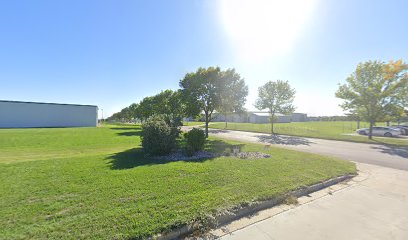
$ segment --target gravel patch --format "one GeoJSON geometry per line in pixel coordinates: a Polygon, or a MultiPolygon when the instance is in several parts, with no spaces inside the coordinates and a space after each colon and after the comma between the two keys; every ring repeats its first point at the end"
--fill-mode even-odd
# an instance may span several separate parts
{"type": "Polygon", "coordinates": [[[271,157],[271,155],[260,152],[244,152],[225,154],[218,154],[205,151],[200,151],[196,153],[196,154],[192,156],[188,156],[184,154],[184,153],[181,149],[170,154],[162,156],[150,156],[151,159],[160,160],[166,160],[173,161],[182,160],[180,161],[187,160],[196,160],[212,158],[223,156],[228,157],[234,157],[242,159],[254,159],[267,158],[271,157]]]}
{"type": "Polygon", "coordinates": [[[161,156],[154,156],[150,157],[151,159],[162,160],[168,160],[172,161],[181,160],[198,160],[202,159],[218,157],[219,155],[217,154],[205,151],[200,151],[196,153],[192,156],[188,156],[184,154],[182,150],[177,150],[179,151],[176,151],[167,155],[161,156]]]}
{"type": "Polygon", "coordinates": [[[228,156],[233,157],[237,157],[243,159],[256,159],[265,158],[269,158],[272,156],[270,155],[265,153],[259,152],[240,152],[238,153],[233,153],[228,156]]]}

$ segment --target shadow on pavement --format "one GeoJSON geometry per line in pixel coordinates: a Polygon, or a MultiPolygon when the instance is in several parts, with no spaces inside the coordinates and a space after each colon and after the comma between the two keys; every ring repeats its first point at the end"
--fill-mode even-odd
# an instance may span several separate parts
{"type": "Polygon", "coordinates": [[[386,145],[383,145],[379,146],[371,146],[372,149],[379,150],[380,152],[388,154],[402,157],[407,159],[408,161],[408,147],[389,146],[386,145]]]}
{"type": "Polygon", "coordinates": [[[232,132],[230,130],[216,129],[210,129],[209,127],[208,132],[211,133],[215,134],[220,133],[225,133],[232,132]]]}
{"type": "Polygon", "coordinates": [[[273,135],[257,135],[259,136],[255,136],[259,139],[260,142],[273,144],[290,145],[310,145],[312,142],[305,138],[293,136],[273,135]]]}

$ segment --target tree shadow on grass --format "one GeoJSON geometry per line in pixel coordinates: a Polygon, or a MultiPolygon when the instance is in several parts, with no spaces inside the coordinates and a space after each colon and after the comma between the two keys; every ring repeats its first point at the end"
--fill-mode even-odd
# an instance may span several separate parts
{"type": "MultiPolygon", "coordinates": [[[[128,169],[140,166],[156,164],[153,160],[146,158],[142,148],[138,147],[140,148],[134,148],[126,150],[122,152],[115,153],[107,157],[108,163],[110,165],[111,169],[128,169]]],[[[160,163],[164,163],[162,162],[157,162],[160,163]]]]}
{"type": "MultiPolygon", "coordinates": [[[[216,158],[216,156],[212,157],[196,159],[171,160],[159,159],[155,159],[147,157],[141,147],[137,147],[113,154],[108,157],[107,158],[110,168],[114,170],[129,169],[141,166],[149,166],[161,164],[166,164],[172,162],[180,161],[189,162],[195,162],[199,163],[216,158]]],[[[208,140],[205,147],[205,151],[216,153],[222,153],[228,148],[232,149],[235,146],[242,148],[245,144],[239,144],[233,145],[220,140],[208,140]]]]}
{"type": "Polygon", "coordinates": [[[117,133],[117,135],[122,136],[141,136],[142,132],[141,130],[135,130],[137,131],[133,131],[121,132],[117,133]]]}
{"type": "Polygon", "coordinates": [[[118,132],[117,135],[122,136],[141,136],[142,131],[140,126],[133,126],[131,127],[113,127],[109,129],[113,130],[117,130],[122,131],[124,132],[118,132]]]}
{"type": "Polygon", "coordinates": [[[240,150],[246,145],[244,144],[231,144],[221,140],[207,140],[205,148],[205,150],[211,152],[218,153],[220,154],[224,152],[228,149],[232,150],[232,149],[236,147],[240,149],[240,150]]]}

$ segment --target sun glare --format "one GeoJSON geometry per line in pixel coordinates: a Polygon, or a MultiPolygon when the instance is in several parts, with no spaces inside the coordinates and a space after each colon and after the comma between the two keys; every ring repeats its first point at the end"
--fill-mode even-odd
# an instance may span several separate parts
{"type": "Polygon", "coordinates": [[[297,37],[303,29],[307,21],[311,16],[317,4],[317,0],[223,0],[219,2],[219,11],[221,22],[239,57],[243,58],[248,61],[259,61],[277,54],[283,54],[289,51],[295,43],[297,37]]]}

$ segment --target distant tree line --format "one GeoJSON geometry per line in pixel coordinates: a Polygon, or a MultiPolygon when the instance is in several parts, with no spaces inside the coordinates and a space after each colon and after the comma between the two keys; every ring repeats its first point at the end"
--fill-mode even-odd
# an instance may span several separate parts
{"type": "Polygon", "coordinates": [[[222,70],[218,67],[210,67],[208,68],[199,68],[196,72],[188,73],[185,76],[179,83],[181,89],[175,90],[165,90],[153,96],[146,97],[138,103],[134,103],[109,117],[107,121],[134,122],[143,122],[154,115],[161,115],[165,117],[167,122],[172,125],[181,125],[181,121],[183,117],[197,117],[203,115],[205,120],[206,129],[205,133],[208,138],[208,123],[213,120],[215,111],[227,114],[230,112],[240,112],[244,111],[244,107],[248,93],[248,88],[243,78],[233,69],[222,70]]]}
{"type": "Polygon", "coordinates": [[[322,116],[308,117],[308,121],[354,121],[358,120],[353,116],[347,115],[343,116],[322,116]]]}
{"type": "MultiPolygon", "coordinates": [[[[248,93],[248,88],[243,78],[233,69],[222,70],[218,67],[210,67],[206,68],[199,68],[194,72],[187,73],[179,82],[180,90],[165,90],[153,96],[146,97],[138,103],[134,103],[109,117],[107,121],[134,122],[142,122],[155,115],[163,115],[168,123],[174,126],[180,125],[183,117],[203,118],[205,122],[205,134],[208,138],[208,125],[214,118],[214,112],[222,113],[226,116],[231,113],[240,113],[245,112],[244,107],[248,93]]],[[[367,121],[370,125],[369,138],[372,138],[372,128],[376,122],[400,122],[408,120],[408,65],[401,60],[386,63],[379,61],[369,61],[360,63],[352,74],[346,79],[346,83],[339,86],[335,96],[343,100],[341,107],[347,112],[346,116],[334,116],[316,117],[316,121],[367,121]]],[[[293,103],[296,91],[286,81],[269,81],[258,89],[258,98],[254,106],[260,110],[266,109],[270,112],[271,133],[274,133],[274,124],[276,114],[292,114],[295,109],[293,103]]]]}

